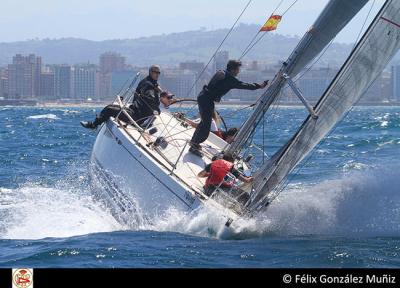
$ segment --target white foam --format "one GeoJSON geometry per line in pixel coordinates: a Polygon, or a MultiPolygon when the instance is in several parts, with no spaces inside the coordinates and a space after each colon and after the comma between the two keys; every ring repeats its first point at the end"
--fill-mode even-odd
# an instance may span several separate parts
{"type": "MultiPolygon", "coordinates": [[[[155,224],[128,228],[136,230],[148,230],[176,232],[207,237],[238,239],[261,237],[268,235],[310,235],[308,234],[395,236],[400,235],[400,173],[398,167],[359,172],[347,175],[341,179],[325,181],[316,185],[305,186],[300,184],[292,186],[282,193],[264,214],[252,219],[242,219],[234,221],[230,229],[225,228],[223,219],[206,207],[191,213],[184,213],[171,207],[166,216],[159,219],[152,219],[155,224]]],[[[65,237],[100,232],[108,232],[128,229],[116,221],[114,217],[91,197],[90,190],[71,188],[49,188],[30,185],[17,189],[0,189],[0,213],[7,216],[0,224],[0,239],[36,239],[48,237],[65,237]],[[10,212],[4,214],[5,209],[10,212]]]]}
{"type": "Polygon", "coordinates": [[[300,187],[296,185],[284,192],[280,196],[270,207],[266,213],[254,219],[242,219],[233,223],[231,229],[226,229],[210,210],[206,209],[199,210],[195,215],[190,215],[171,210],[168,216],[158,222],[154,229],[162,231],[169,231],[206,236],[215,236],[221,238],[232,238],[237,239],[257,237],[273,234],[284,235],[307,235],[311,234],[334,235],[347,235],[396,236],[400,235],[400,176],[399,169],[392,168],[383,170],[366,171],[344,176],[338,180],[325,181],[314,186],[300,187]]]}
{"type": "Polygon", "coordinates": [[[35,120],[42,119],[54,120],[58,120],[61,119],[54,114],[42,114],[40,115],[35,115],[29,116],[25,119],[31,119],[35,120]]]}
{"type": "Polygon", "coordinates": [[[107,211],[106,211],[93,201],[89,195],[85,195],[80,191],[66,190],[33,186],[28,185],[20,189],[10,190],[0,189],[7,197],[7,206],[3,206],[2,213],[6,208],[9,212],[2,215],[10,215],[4,219],[1,225],[5,225],[0,231],[5,231],[0,234],[0,238],[7,239],[39,239],[49,237],[66,237],[86,234],[98,232],[106,232],[124,229],[107,211]]]}

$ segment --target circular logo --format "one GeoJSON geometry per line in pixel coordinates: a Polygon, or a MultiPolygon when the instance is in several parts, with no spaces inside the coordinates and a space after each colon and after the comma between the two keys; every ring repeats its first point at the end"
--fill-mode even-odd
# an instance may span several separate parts
{"type": "Polygon", "coordinates": [[[292,279],[291,275],[289,274],[285,274],[283,277],[283,281],[286,285],[287,284],[291,283],[292,279]]]}
{"type": "Polygon", "coordinates": [[[22,288],[26,288],[31,286],[33,281],[33,274],[32,270],[28,269],[17,269],[13,274],[13,285],[14,283],[15,287],[22,288]]]}

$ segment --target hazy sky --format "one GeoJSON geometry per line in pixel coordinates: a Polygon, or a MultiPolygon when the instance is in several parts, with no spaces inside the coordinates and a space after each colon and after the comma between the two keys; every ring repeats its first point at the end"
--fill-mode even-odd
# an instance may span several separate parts
{"type": "MultiPolygon", "coordinates": [[[[203,27],[207,29],[227,28],[231,26],[249,0],[140,0],[0,0],[0,42],[7,42],[39,38],[50,38],[73,37],[97,40],[128,38],[133,38],[199,29],[203,27]]],[[[299,0],[284,17],[279,27],[278,33],[293,35],[302,35],[313,22],[328,0],[299,0]]],[[[239,22],[246,23],[254,23],[262,25],[281,0],[254,0],[239,22]]],[[[370,7],[373,1],[369,2],[346,30],[342,32],[336,40],[340,42],[353,42],[360,29],[370,7]]],[[[377,12],[385,0],[376,0],[370,20],[377,12]]],[[[282,13],[294,0],[285,0],[278,12],[282,13]]]]}

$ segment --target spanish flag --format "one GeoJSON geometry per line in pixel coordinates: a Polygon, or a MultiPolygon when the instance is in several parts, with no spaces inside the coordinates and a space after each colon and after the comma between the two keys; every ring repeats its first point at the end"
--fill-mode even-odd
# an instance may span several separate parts
{"type": "Polygon", "coordinates": [[[278,25],[281,20],[282,16],[278,15],[272,15],[266,22],[262,27],[260,30],[260,32],[264,32],[276,30],[278,25]]]}

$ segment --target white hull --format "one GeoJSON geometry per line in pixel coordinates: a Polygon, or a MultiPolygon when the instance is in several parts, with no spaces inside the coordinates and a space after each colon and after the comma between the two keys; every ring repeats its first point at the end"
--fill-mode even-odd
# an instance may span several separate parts
{"type": "MultiPolygon", "coordinates": [[[[229,219],[235,219],[239,216],[229,209],[225,208],[202,193],[203,182],[196,175],[209,160],[195,156],[187,152],[188,146],[184,152],[180,153],[185,145],[182,144],[178,150],[172,145],[163,150],[163,155],[178,163],[174,170],[169,162],[158,153],[145,145],[150,141],[140,136],[136,129],[123,127],[113,120],[109,120],[100,130],[94,145],[91,158],[91,175],[96,188],[97,194],[115,214],[119,220],[129,224],[138,225],[151,222],[159,217],[162,217],[171,208],[186,212],[190,212],[201,206],[206,205],[213,207],[225,222],[229,219]]],[[[166,113],[161,117],[167,117],[162,122],[169,121],[171,130],[167,133],[184,131],[180,137],[190,138],[193,131],[187,132],[180,126],[175,125],[177,120],[166,113]]],[[[165,134],[161,126],[157,134],[165,134]]],[[[224,145],[224,141],[216,140],[217,144],[224,145]]],[[[157,120],[153,126],[157,127],[157,120]]],[[[212,140],[217,138],[211,135],[212,140]]]]}

